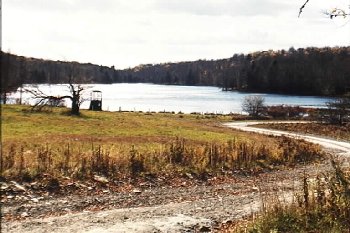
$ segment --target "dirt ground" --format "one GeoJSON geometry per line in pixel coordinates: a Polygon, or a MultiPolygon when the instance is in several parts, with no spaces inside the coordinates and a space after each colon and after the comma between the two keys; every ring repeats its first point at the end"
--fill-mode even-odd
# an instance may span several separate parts
{"type": "MultiPolygon", "coordinates": [[[[329,165],[325,162],[317,165],[301,166],[294,169],[265,173],[253,176],[236,175],[232,178],[209,182],[198,182],[187,179],[189,184],[169,184],[161,186],[148,184],[139,184],[132,189],[116,192],[109,189],[98,189],[89,191],[89,187],[83,187],[79,189],[81,194],[77,193],[70,195],[52,195],[34,191],[30,189],[14,192],[6,194],[2,201],[2,213],[4,217],[2,223],[2,232],[135,232],[211,232],[219,229],[222,224],[251,214],[260,210],[262,203],[267,203],[279,198],[287,202],[298,189],[300,181],[306,172],[311,176],[315,176],[319,172],[329,169],[329,165]]],[[[13,181],[2,185],[14,186],[13,181]]]]}

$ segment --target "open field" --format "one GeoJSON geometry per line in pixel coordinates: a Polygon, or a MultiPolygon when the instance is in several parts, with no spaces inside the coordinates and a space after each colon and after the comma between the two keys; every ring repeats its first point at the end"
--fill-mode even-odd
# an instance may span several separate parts
{"type": "Polygon", "coordinates": [[[56,177],[65,176],[80,178],[88,178],[97,174],[117,178],[129,176],[139,176],[144,174],[163,175],[181,174],[188,172],[200,175],[225,171],[244,170],[255,172],[272,169],[277,166],[292,166],[300,162],[311,161],[318,158],[322,154],[319,147],[308,143],[285,138],[276,138],[235,131],[221,126],[221,122],[228,121],[233,117],[225,116],[214,116],[192,115],[158,113],[100,112],[82,111],[81,117],[74,117],[66,114],[66,109],[59,108],[46,112],[32,112],[25,106],[5,105],[2,109],[2,139],[3,143],[2,176],[20,179],[24,177],[31,178],[46,173],[50,174],[56,177]]]}
{"type": "Polygon", "coordinates": [[[7,141],[26,140],[31,140],[36,141],[44,138],[46,142],[66,142],[70,140],[80,141],[103,140],[103,142],[139,143],[148,142],[162,143],[168,139],[181,135],[188,139],[192,139],[198,141],[205,141],[218,140],[225,141],[233,136],[221,129],[212,130],[215,128],[214,122],[229,120],[229,117],[217,117],[213,120],[209,116],[205,117],[198,117],[194,115],[178,115],[172,114],[128,112],[95,112],[82,110],[82,117],[77,117],[69,116],[64,113],[68,110],[61,108],[56,108],[49,112],[31,112],[29,107],[25,107],[12,105],[5,105],[3,108],[3,140],[7,141]],[[207,131],[211,131],[210,135],[207,131]],[[149,137],[153,138],[150,141],[149,137]]]}

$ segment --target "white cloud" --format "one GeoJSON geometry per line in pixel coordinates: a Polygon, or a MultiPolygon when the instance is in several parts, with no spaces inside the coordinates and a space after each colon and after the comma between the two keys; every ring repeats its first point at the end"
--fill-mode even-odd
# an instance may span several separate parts
{"type": "Polygon", "coordinates": [[[324,0],[311,0],[305,9],[301,17],[297,18],[299,8],[305,1],[252,0],[247,1],[229,0],[110,0],[58,0],[54,1],[42,0],[12,0],[3,2],[3,50],[8,50],[21,55],[38,57],[57,60],[75,60],[83,62],[89,62],[122,68],[137,65],[141,63],[152,63],[187,60],[224,58],[236,53],[270,49],[287,49],[291,47],[349,45],[350,31],[350,24],[349,19],[341,19],[331,20],[322,15],[322,10],[328,9],[335,6],[347,7],[347,0],[338,0],[334,1],[324,0]]]}
{"type": "Polygon", "coordinates": [[[156,5],[161,11],[165,10],[172,13],[180,12],[197,15],[209,15],[216,16],[220,15],[241,16],[271,15],[276,15],[281,14],[289,9],[290,4],[275,0],[267,0],[263,1],[259,0],[251,0],[247,1],[235,0],[200,0],[202,1],[194,0],[171,0],[169,1],[157,0],[156,5]]]}

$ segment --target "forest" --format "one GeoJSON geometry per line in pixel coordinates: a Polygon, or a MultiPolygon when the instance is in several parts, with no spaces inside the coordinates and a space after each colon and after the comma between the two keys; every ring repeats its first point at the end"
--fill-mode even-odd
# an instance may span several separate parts
{"type": "Polygon", "coordinates": [[[234,54],[231,58],[215,60],[200,60],[188,62],[153,64],[145,64],[132,68],[121,70],[110,67],[85,63],[47,60],[32,58],[1,52],[1,92],[2,96],[16,89],[23,84],[39,84],[44,83],[55,84],[68,82],[68,77],[74,77],[74,83],[148,83],[174,85],[188,85],[217,86],[227,91],[234,90],[252,92],[289,94],[302,95],[336,96],[342,95],[350,91],[350,46],[345,47],[326,47],[320,48],[312,47],[304,48],[273,51],[274,50],[262,51],[246,54],[234,54]]]}

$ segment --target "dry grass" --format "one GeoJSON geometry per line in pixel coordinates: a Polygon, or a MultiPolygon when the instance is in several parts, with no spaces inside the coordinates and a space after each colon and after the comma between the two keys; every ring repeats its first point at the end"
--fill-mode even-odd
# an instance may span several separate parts
{"type": "Polygon", "coordinates": [[[340,168],[339,162],[331,161],[334,169],[332,172],[318,176],[314,179],[309,179],[306,175],[302,181],[303,185],[300,192],[296,194],[296,199],[292,204],[287,206],[282,203],[268,203],[271,207],[259,217],[252,222],[248,223],[247,227],[233,226],[225,231],[228,232],[247,232],[254,233],[287,232],[306,232],[311,233],[318,232],[322,233],[337,232],[349,232],[350,226],[350,171],[344,168],[340,168]]]}
{"type": "Polygon", "coordinates": [[[91,177],[95,174],[117,179],[124,177],[149,175],[178,175],[189,172],[202,177],[209,173],[225,174],[229,172],[240,170],[251,172],[258,172],[273,169],[277,166],[293,166],[297,163],[313,161],[321,156],[320,147],[305,142],[282,138],[275,138],[244,133],[218,126],[221,121],[231,120],[230,116],[211,116],[155,113],[151,114],[142,113],[98,112],[82,111],[82,117],[67,116],[64,109],[54,109],[48,112],[31,112],[24,106],[4,105],[2,109],[2,130],[3,154],[1,164],[2,177],[21,179],[31,179],[46,173],[57,177],[68,176],[83,179],[91,177]]]}

